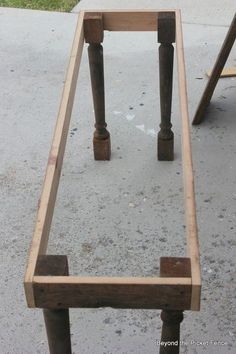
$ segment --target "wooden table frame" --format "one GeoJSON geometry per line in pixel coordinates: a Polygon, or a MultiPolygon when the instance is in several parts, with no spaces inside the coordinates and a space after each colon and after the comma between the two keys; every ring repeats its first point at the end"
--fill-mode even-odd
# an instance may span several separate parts
{"type": "MultiPolygon", "coordinates": [[[[81,11],[79,15],[63,92],[41,196],[38,209],[36,222],[24,281],[27,303],[30,308],[43,308],[51,353],[71,353],[68,308],[86,308],[107,307],[134,309],[162,309],[163,330],[162,331],[162,341],[179,340],[179,324],[183,318],[183,310],[199,311],[200,307],[201,278],[200,274],[199,253],[196,218],[193,174],[189,127],[181,20],[180,10],[145,10],[135,11],[131,10],[101,11],[81,11]],[[96,121],[94,137],[94,157],[98,160],[110,160],[110,134],[106,128],[104,104],[103,52],[101,44],[104,30],[113,31],[158,31],[160,74],[161,117],[160,131],[158,135],[158,160],[173,160],[173,143],[174,139],[170,121],[172,86],[173,56],[174,48],[172,43],[176,43],[178,66],[180,106],[182,121],[182,152],[187,244],[187,258],[162,257],[160,265],[160,277],[91,277],[69,276],[67,256],[46,255],[49,236],[68,132],[84,41],[89,43],[89,59],[96,121]]],[[[167,350],[161,347],[160,352],[167,350]]]]}

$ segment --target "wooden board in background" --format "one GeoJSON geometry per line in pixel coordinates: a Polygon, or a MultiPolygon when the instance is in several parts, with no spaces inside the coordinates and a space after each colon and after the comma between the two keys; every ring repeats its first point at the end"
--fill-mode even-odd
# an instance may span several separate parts
{"type": "MultiPolygon", "coordinates": [[[[232,67],[228,68],[224,68],[220,76],[221,78],[228,77],[235,77],[236,75],[236,67],[232,67]]],[[[212,70],[208,70],[206,73],[208,77],[210,77],[212,72],[212,70]]]]}

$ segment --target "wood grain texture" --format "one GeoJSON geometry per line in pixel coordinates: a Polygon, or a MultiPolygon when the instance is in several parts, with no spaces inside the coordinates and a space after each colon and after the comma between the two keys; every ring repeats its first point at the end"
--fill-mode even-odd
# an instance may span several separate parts
{"type": "Polygon", "coordinates": [[[38,256],[46,253],[47,245],[56,198],[62,165],[66,142],[69,126],[77,80],[84,41],[83,28],[83,19],[84,13],[81,12],[78,19],[77,25],[68,67],[59,111],[51,149],[49,156],[48,163],[38,210],[37,215],[34,233],[30,250],[24,283],[27,301],[29,307],[34,307],[34,303],[32,283],[38,256]]]}
{"type": "Polygon", "coordinates": [[[34,285],[35,301],[36,307],[45,308],[60,308],[73,307],[90,308],[105,307],[139,309],[160,309],[164,308],[169,309],[190,309],[191,303],[191,279],[187,278],[172,278],[172,283],[164,278],[161,284],[155,284],[156,281],[161,283],[160,278],[121,278],[97,277],[93,278],[65,277],[54,277],[53,282],[51,277],[37,277],[34,278],[34,285]]]}
{"type": "MultiPolygon", "coordinates": [[[[106,10],[94,11],[97,12],[102,12],[103,20],[103,29],[110,31],[156,31],[157,22],[158,14],[162,12],[166,12],[166,10],[147,10],[143,9],[144,10],[106,10]]],[[[86,15],[90,13],[93,13],[93,11],[86,11],[86,15]]],[[[167,12],[174,12],[176,11],[171,9],[167,12]]]]}
{"type": "Polygon", "coordinates": [[[192,287],[192,299],[191,310],[200,310],[201,277],[200,270],[200,264],[199,245],[197,229],[196,212],[195,198],[193,169],[191,149],[189,124],[188,105],[186,84],[185,65],[183,47],[183,40],[180,11],[176,10],[176,36],[177,54],[179,86],[180,106],[182,125],[182,156],[183,178],[185,201],[185,215],[186,221],[187,243],[187,254],[191,261],[192,287]]]}

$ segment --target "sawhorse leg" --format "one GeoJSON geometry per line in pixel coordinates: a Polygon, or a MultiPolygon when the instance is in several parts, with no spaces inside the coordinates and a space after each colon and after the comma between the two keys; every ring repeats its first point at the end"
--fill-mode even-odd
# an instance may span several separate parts
{"type": "Polygon", "coordinates": [[[210,77],[207,84],[201,99],[193,120],[192,125],[198,125],[203,121],[206,109],[209,104],[222,71],[229,55],[235,40],[236,36],[236,14],[235,14],[232,22],[223,44],[223,45],[218,56],[210,77]]]}

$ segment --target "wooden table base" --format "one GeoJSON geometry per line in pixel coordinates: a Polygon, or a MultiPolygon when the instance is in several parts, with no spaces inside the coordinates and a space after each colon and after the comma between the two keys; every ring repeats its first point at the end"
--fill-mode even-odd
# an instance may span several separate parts
{"type": "MultiPolygon", "coordinates": [[[[153,10],[119,10],[115,11],[103,10],[99,12],[82,11],[79,16],[54,135],[46,172],[43,189],[38,208],[37,218],[24,283],[28,307],[43,309],[50,351],[51,354],[71,354],[69,315],[69,308],[89,308],[110,307],[120,309],[151,309],[162,310],[161,318],[163,322],[162,341],[179,341],[180,323],[183,318],[183,310],[200,311],[200,302],[201,282],[194,188],[188,113],[181,19],[180,10],[157,11],[153,10]],[[84,42],[88,43],[88,53],[95,118],[95,130],[93,138],[94,156],[95,160],[111,160],[111,143],[105,115],[105,89],[103,51],[102,43],[105,30],[112,31],[154,31],[158,32],[159,53],[161,122],[158,137],[158,160],[171,161],[174,157],[174,136],[171,121],[171,112],[174,51],[177,55],[181,120],[182,124],[182,157],[184,196],[186,220],[187,258],[166,257],[161,259],[160,276],[146,277],[88,277],[76,275],[69,275],[67,256],[47,255],[47,249],[50,231],[62,166],[79,69],[84,42]]],[[[176,353],[180,350],[178,345],[174,347],[160,347],[161,353],[176,353]]],[[[159,168],[163,167],[160,162],[159,168]]]]}

